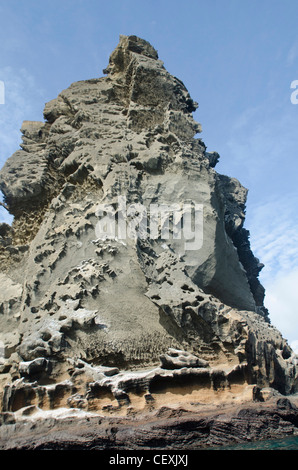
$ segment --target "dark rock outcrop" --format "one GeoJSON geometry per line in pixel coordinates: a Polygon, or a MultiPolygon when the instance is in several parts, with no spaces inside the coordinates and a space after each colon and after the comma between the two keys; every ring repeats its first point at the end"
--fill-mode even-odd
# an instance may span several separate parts
{"type": "MultiPolygon", "coordinates": [[[[144,416],[120,418],[111,417],[98,419],[98,416],[81,414],[74,411],[67,416],[50,416],[37,420],[38,426],[24,413],[22,420],[16,420],[12,413],[3,413],[0,417],[5,424],[0,425],[0,450],[104,450],[108,452],[101,457],[115,456],[117,451],[121,457],[127,451],[140,451],[144,454],[135,453],[131,455],[145,455],[144,451],[166,452],[179,451],[190,459],[192,455],[188,455],[189,451],[220,449],[229,446],[265,441],[269,439],[277,439],[297,436],[298,422],[298,410],[295,404],[289,400],[274,398],[269,405],[255,402],[243,407],[236,406],[219,409],[210,409],[199,412],[190,412],[184,409],[171,409],[165,406],[156,412],[144,416]]],[[[29,415],[31,410],[25,410],[29,415]]]]}

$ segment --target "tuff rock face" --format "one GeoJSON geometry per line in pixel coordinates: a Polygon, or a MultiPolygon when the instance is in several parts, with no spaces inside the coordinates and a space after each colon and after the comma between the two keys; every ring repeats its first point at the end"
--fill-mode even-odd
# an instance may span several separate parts
{"type": "Polygon", "coordinates": [[[173,394],[177,403],[188,400],[213,401],[229,394],[236,396],[254,385],[288,395],[297,391],[297,358],[279,332],[270,324],[264,303],[264,290],[257,278],[262,266],[251,251],[248,232],[244,227],[247,190],[235,179],[217,173],[214,168],[220,156],[215,152],[209,153],[203,141],[195,136],[202,130],[191,114],[198,108],[182,82],[167,72],[153,47],[147,42],[134,36],[120,36],[120,42],[111,56],[103,77],[74,83],[44,106],[44,122],[23,122],[21,148],[10,157],[0,172],[0,188],[5,197],[5,203],[14,220],[12,227],[5,224],[0,225],[1,246],[0,340],[3,347],[0,371],[2,411],[15,413],[27,409],[79,408],[98,413],[124,413],[126,409],[144,409],[161,406],[173,394]],[[167,208],[172,210],[154,219],[154,210],[167,208]]]}

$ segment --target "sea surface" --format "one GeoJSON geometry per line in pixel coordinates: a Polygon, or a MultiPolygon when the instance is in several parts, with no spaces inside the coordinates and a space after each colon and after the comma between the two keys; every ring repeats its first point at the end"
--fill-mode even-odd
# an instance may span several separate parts
{"type": "Polygon", "coordinates": [[[237,444],[227,446],[223,446],[215,448],[215,450],[289,450],[293,451],[294,450],[298,450],[298,436],[290,436],[279,439],[263,440],[249,443],[237,444]]]}

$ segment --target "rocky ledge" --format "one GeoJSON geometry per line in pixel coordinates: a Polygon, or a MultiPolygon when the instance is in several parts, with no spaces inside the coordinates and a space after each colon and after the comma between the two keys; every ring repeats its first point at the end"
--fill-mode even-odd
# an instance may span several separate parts
{"type": "Polygon", "coordinates": [[[84,450],[127,451],[181,451],[185,455],[189,451],[221,449],[234,444],[245,444],[264,440],[285,438],[298,435],[298,397],[287,398],[275,395],[272,390],[265,390],[266,402],[260,395],[260,390],[254,390],[255,401],[245,402],[245,398],[219,404],[211,404],[194,403],[186,407],[171,407],[164,405],[157,411],[147,411],[136,415],[132,412],[125,417],[112,415],[103,417],[91,412],[61,408],[59,410],[46,412],[41,410],[35,410],[35,417],[31,415],[33,409],[24,409],[22,416],[11,413],[2,413],[0,431],[0,450],[84,450]]]}

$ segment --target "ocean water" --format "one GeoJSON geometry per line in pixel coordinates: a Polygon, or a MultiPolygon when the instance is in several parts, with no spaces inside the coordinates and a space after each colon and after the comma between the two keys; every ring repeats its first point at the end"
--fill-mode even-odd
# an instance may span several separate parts
{"type": "Polygon", "coordinates": [[[298,436],[290,436],[279,439],[263,440],[249,443],[237,444],[226,446],[222,446],[215,449],[218,450],[298,450],[298,436]]]}

